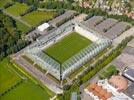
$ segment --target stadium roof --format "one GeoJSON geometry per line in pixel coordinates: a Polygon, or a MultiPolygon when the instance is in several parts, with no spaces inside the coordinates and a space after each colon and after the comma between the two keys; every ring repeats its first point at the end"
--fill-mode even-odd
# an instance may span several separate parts
{"type": "Polygon", "coordinates": [[[38,29],[38,30],[42,32],[50,26],[48,23],[44,23],[36,28],[38,29]]]}
{"type": "MultiPolygon", "coordinates": [[[[43,38],[38,38],[37,41],[32,44],[25,49],[25,54],[33,60],[38,64],[44,69],[49,71],[49,73],[59,80],[63,80],[64,79],[69,75],[75,70],[81,67],[82,65],[93,57],[109,45],[111,44],[111,40],[108,39],[100,35],[94,31],[90,29],[89,29],[83,25],[82,25],[78,22],[74,20],[71,20],[67,22],[60,26],[54,31],[46,35],[42,36],[41,37],[43,38]],[[49,46],[53,41],[53,44],[56,38],[58,40],[70,32],[74,27],[80,29],[77,27],[81,27],[83,31],[82,31],[84,35],[85,33],[85,31],[89,33],[90,36],[92,36],[91,38],[95,37],[99,38],[98,40],[92,43],[93,44],[84,48],[73,56],[71,57],[62,64],[59,63],[54,59],[48,55],[43,52],[43,50],[49,46]]],[[[80,31],[75,29],[76,33],[78,31],[80,31]]]]}

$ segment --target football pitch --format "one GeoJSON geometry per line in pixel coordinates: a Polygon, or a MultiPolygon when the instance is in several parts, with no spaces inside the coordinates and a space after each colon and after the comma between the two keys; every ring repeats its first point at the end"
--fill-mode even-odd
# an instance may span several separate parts
{"type": "Polygon", "coordinates": [[[13,85],[15,84],[13,83],[20,81],[21,79],[17,74],[17,72],[16,74],[12,68],[12,65],[8,63],[7,59],[5,59],[1,62],[0,63],[0,82],[1,80],[0,89],[0,93],[4,92],[6,90],[12,86],[13,85]]]}
{"type": "MultiPolygon", "coordinates": [[[[0,96],[0,100],[50,100],[50,98],[52,98],[55,94],[46,87],[44,85],[43,87],[33,81],[14,67],[14,65],[10,63],[9,62],[7,58],[4,59],[4,60],[0,62],[0,83],[1,81],[0,88],[0,94],[4,92],[4,91],[8,91],[6,92],[2,95],[0,96]],[[20,81],[22,80],[22,83],[17,84],[19,85],[13,86],[20,81]]],[[[17,67],[19,67],[18,65],[17,67]]]]}
{"type": "Polygon", "coordinates": [[[39,24],[43,21],[46,21],[52,19],[56,14],[56,12],[52,11],[40,11],[36,10],[36,11],[31,12],[22,17],[22,20],[26,21],[28,23],[33,26],[35,26],[39,24]]]}
{"type": "Polygon", "coordinates": [[[55,59],[61,63],[65,62],[65,61],[71,57],[76,54],[81,50],[90,44],[91,44],[91,41],[88,39],[82,36],[75,32],[72,33],[61,40],[55,44],[51,46],[45,50],[43,51],[51,57],[55,59]]]}
{"type": "Polygon", "coordinates": [[[15,3],[15,4],[11,6],[4,10],[11,14],[15,16],[21,16],[19,15],[23,13],[30,8],[29,7],[29,6],[23,3],[15,3]]]}

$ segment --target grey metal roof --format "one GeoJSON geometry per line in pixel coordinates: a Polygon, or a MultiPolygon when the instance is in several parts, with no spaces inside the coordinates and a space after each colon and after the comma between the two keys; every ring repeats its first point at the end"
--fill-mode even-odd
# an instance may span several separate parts
{"type": "Polygon", "coordinates": [[[133,94],[134,96],[134,83],[131,83],[128,87],[124,92],[125,94],[134,99],[133,94]]]}
{"type": "Polygon", "coordinates": [[[94,26],[104,20],[104,17],[100,16],[94,16],[92,17],[83,23],[88,27],[91,26],[94,26]]]}
{"type": "Polygon", "coordinates": [[[134,77],[134,69],[130,68],[129,69],[125,71],[125,75],[126,74],[132,77],[133,79],[134,77]]]}
{"type": "Polygon", "coordinates": [[[70,11],[67,11],[63,14],[55,18],[50,21],[49,22],[50,25],[55,25],[61,21],[66,18],[68,18],[75,14],[77,12],[73,11],[69,10],[70,11]]]}
{"type": "Polygon", "coordinates": [[[116,19],[109,18],[105,20],[96,26],[97,30],[98,28],[99,30],[104,32],[104,30],[107,30],[118,22],[116,19]]]}
{"type": "Polygon", "coordinates": [[[128,26],[130,26],[130,24],[125,22],[120,22],[118,23],[108,30],[105,34],[108,38],[113,39],[120,35],[125,31],[128,26]]]}

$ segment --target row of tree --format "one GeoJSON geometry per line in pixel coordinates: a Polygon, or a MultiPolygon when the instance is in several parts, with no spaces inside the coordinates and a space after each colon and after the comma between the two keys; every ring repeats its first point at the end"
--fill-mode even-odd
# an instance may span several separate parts
{"type": "Polygon", "coordinates": [[[8,88],[8,89],[1,93],[0,92],[0,96],[3,96],[10,92],[10,91],[14,89],[22,83],[23,83],[23,80],[21,80],[17,82],[13,84],[14,85],[8,88]]]}
{"type": "Polygon", "coordinates": [[[25,3],[29,5],[38,5],[38,3],[42,0],[11,0],[15,2],[25,3]]]}
{"type": "Polygon", "coordinates": [[[17,29],[16,21],[12,19],[12,18],[5,15],[4,15],[2,11],[0,11],[0,60],[1,60],[6,56],[12,53],[14,53],[20,50],[26,46],[28,43],[29,45],[29,42],[24,40],[21,38],[21,34],[22,34],[20,30],[17,29]]]}

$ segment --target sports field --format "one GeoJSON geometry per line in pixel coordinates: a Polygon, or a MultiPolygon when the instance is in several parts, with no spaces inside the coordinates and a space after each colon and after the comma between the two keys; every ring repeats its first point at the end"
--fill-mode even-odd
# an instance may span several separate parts
{"type": "Polygon", "coordinates": [[[9,60],[5,59],[1,62],[0,63],[0,93],[1,93],[6,90],[13,85],[14,85],[14,83],[18,82],[20,80],[22,79],[17,75],[17,72],[16,74],[12,68],[12,65],[8,63],[8,61],[9,60]]]}
{"type": "Polygon", "coordinates": [[[5,4],[6,5],[8,3],[12,3],[14,1],[10,0],[0,0],[0,8],[3,8],[5,4]]]}
{"type": "Polygon", "coordinates": [[[25,4],[23,3],[15,3],[15,4],[11,6],[4,10],[11,14],[15,16],[18,16],[23,13],[28,9],[30,8],[25,4]]]}
{"type": "Polygon", "coordinates": [[[8,90],[4,95],[0,96],[0,100],[48,100],[55,95],[55,94],[48,89],[48,88],[44,86],[42,87],[38,84],[37,84],[38,82],[34,79],[29,78],[25,75],[15,68],[15,66],[8,62],[8,59],[7,58],[5,59],[4,60],[0,62],[0,83],[1,81],[0,86],[0,93],[3,93],[3,91],[8,90]],[[21,83],[16,86],[14,86],[14,84],[20,81],[21,79],[22,81],[22,83],[21,83]],[[36,83],[34,82],[36,81],[36,83]]]}
{"type": "Polygon", "coordinates": [[[75,32],[72,33],[61,40],[55,44],[43,51],[45,52],[50,56],[52,57],[61,63],[65,62],[65,61],[80,51],[80,50],[84,48],[92,42],[88,39],[82,36],[75,32]]]}
{"type": "Polygon", "coordinates": [[[22,17],[22,19],[33,26],[35,26],[39,24],[40,22],[45,21],[46,21],[53,18],[55,16],[56,12],[48,11],[34,11],[30,13],[25,15],[25,16],[22,17]]]}
{"type": "Polygon", "coordinates": [[[49,100],[51,96],[50,97],[49,92],[46,91],[48,90],[45,90],[40,87],[32,82],[33,81],[28,80],[24,80],[24,82],[22,83],[10,92],[9,92],[3,96],[2,95],[1,100],[49,100]]]}
{"type": "Polygon", "coordinates": [[[16,20],[16,23],[17,29],[23,33],[29,32],[27,31],[30,30],[30,28],[24,24],[16,20]]]}

